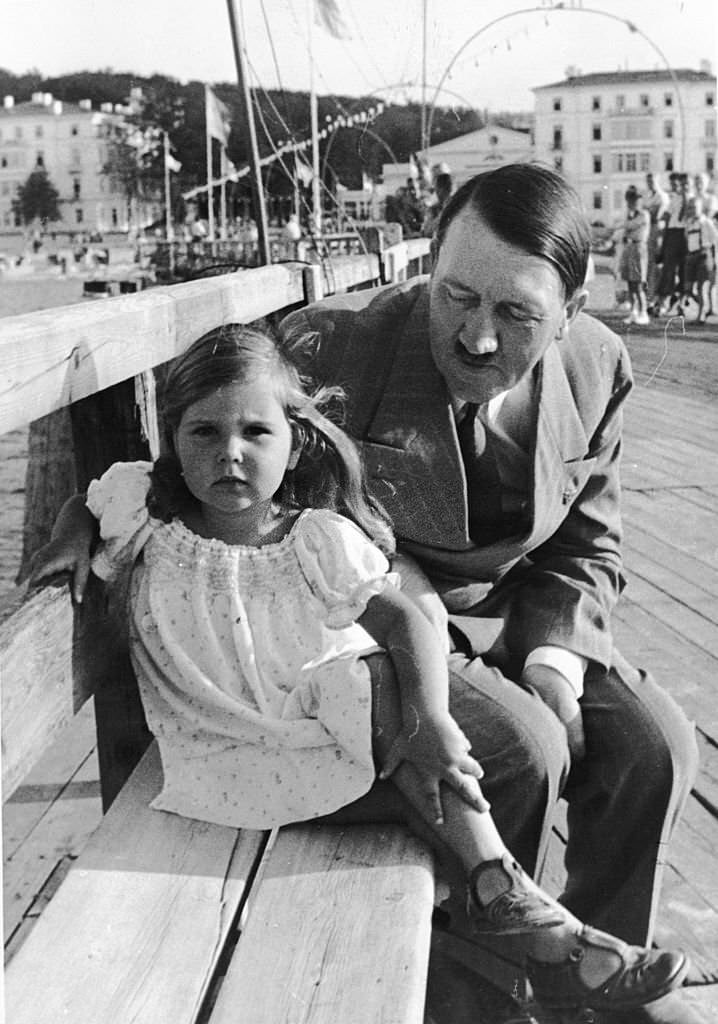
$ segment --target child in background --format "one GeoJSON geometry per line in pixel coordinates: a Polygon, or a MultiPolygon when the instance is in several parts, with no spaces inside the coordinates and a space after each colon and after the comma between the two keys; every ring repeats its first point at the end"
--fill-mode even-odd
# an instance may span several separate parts
{"type": "Polygon", "coordinates": [[[650,321],[647,310],[647,294],[648,242],[650,230],[650,216],[647,210],[642,208],[640,194],[635,186],[629,186],[625,194],[627,212],[622,228],[622,236],[623,246],[619,276],[626,281],[631,309],[624,323],[631,324],[648,325],[650,321]]]}
{"type": "Polygon", "coordinates": [[[698,304],[696,319],[698,323],[706,323],[707,310],[712,309],[711,290],[715,272],[715,259],[718,236],[713,220],[703,213],[703,201],[696,196],[688,199],[685,225],[686,249],[684,276],[684,306],[692,299],[698,304]]]}
{"type": "Polygon", "coordinates": [[[476,931],[521,936],[536,999],[548,1006],[584,1004],[609,1009],[649,1002],[679,985],[688,967],[684,954],[640,949],[584,925],[540,889],[510,856],[496,830],[478,782],[483,773],[448,708],[447,632],[444,609],[417,568],[400,570],[412,578],[416,601],[401,591],[401,574],[389,566],[395,543],[385,516],[366,490],[356,447],[321,411],[333,393],[306,394],[295,369],[269,336],[238,325],[229,325],[206,334],[175,361],[163,393],[166,452],[154,463],[118,463],[62,509],[50,543],[36,555],[33,580],[69,570],[75,598],[80,601],[90,568],[105,579],[132,565],[129,605],[131,653],[147,718],[160,750],[165,784],[153,807],[234,827],[265,828],[342,812],[344,822],[368,791],[393,815],[399,793],[407,823],[423,820],[421,831],[459,862],[468,890],[469,915],[476,931]]]}

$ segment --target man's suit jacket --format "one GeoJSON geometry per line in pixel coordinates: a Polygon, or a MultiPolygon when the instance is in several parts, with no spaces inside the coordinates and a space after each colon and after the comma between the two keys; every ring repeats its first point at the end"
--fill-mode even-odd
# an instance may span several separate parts
{"type": "Polygon", "coordinates": [[[507,673],[519,672],[526,654],[543,643],[562,646],[607,666],[611,659],[610,612],[622,588],[619,466],[623,402],[631,387],[630,362],[621,340],[592,317],[579,315],[568,336],[550,346],[536,370],[535,408],[526,411],[534,423],[527,531],[483,548],[475,545],[468,535],[466,478],[447,389],[431,358],[428,333],[428,282],[422,277],[402,285],[333,297],[291,314],[282,324],[282,335],[302,368],[318,382],[343,386],[347,395],[347,429],[362,447],[370,487],[391,515],[399,546],[419,561],[452,613],[492,618],[502,624],[496,649],[507,673]]]}

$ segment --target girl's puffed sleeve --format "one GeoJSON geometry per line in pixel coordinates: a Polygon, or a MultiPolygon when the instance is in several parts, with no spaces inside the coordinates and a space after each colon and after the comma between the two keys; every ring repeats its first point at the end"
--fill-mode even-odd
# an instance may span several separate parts
{"type": "Polygon", "coordinates": [[[89,510],[99,520],[100,532],[100,544],[93,558],[92,571],[102,579],[110,580],[134,562],[151,534],[153,528],[146,504],[152,466],[151,462],[139,461],[113,464],[99,480],[92,481],[88,489],[86,503],[89,510]]]}
{"type": "Polygon", "coordinates": [[[304,576],[312,592],[324,610],[326,623],[329,627],[337,629],[350,625],[363,613],[370,598],[379,593],[389,584],[399,587],[399,575],[391,571],[387,558],[354,523],[339,514],[322,509],[304,513],[296,529],[296,552],[304,576]]]}

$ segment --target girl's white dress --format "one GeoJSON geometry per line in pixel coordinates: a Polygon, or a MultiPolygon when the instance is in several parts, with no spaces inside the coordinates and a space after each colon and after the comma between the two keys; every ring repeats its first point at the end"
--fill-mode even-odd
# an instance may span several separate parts
{"type": "Polygon", "coordinates": [[[375,777],[371,745],[371,697],[369,673],[361,657],[378,648],[370,635],[355,622],[370,598],[398,579],[382,553],[346,518],[325,510],[303,510],[285,539],[260,548],[235,546],[199,537],[177,520],[166,524],[150,517],[146,505],[151,463],[118,463],[90,485],[86,505],[100,521],[101,545],[93,560],[94,573],[107,580],[134,563],[130,589],[130,647],[148,724],[159,742],[165,785],[152,807],[225,825],[265,828],[329,813],[366,793],[375,777]]]}

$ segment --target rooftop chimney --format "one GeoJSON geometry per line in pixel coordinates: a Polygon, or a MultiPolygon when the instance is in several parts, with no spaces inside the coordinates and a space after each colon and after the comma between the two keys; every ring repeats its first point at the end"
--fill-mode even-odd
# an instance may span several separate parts
{"type": "Polygon", "coordinates": [[[79,102],[79,106],[81,110],[90,111],[92,108],[92,99],[81,99],[79,102]]]}
{"type": "Polygon", "coordinates": [[[3,109],[12,109],[14,106],[14,97],[11,95],[5,95],[3,99],[3,109]]]}
{"type": "Polygon", "coordinates": [[[41,92],[33,92],[31,98],[31,103],[36,104],[42,105],[44,101],[44,94],[41,92]]]}
{"type": "Polygon", "coordinates": [[[63,110],[63,102],[60,100],[53,100],[52,107],[54,115],[61,115],[63,110]]]}

